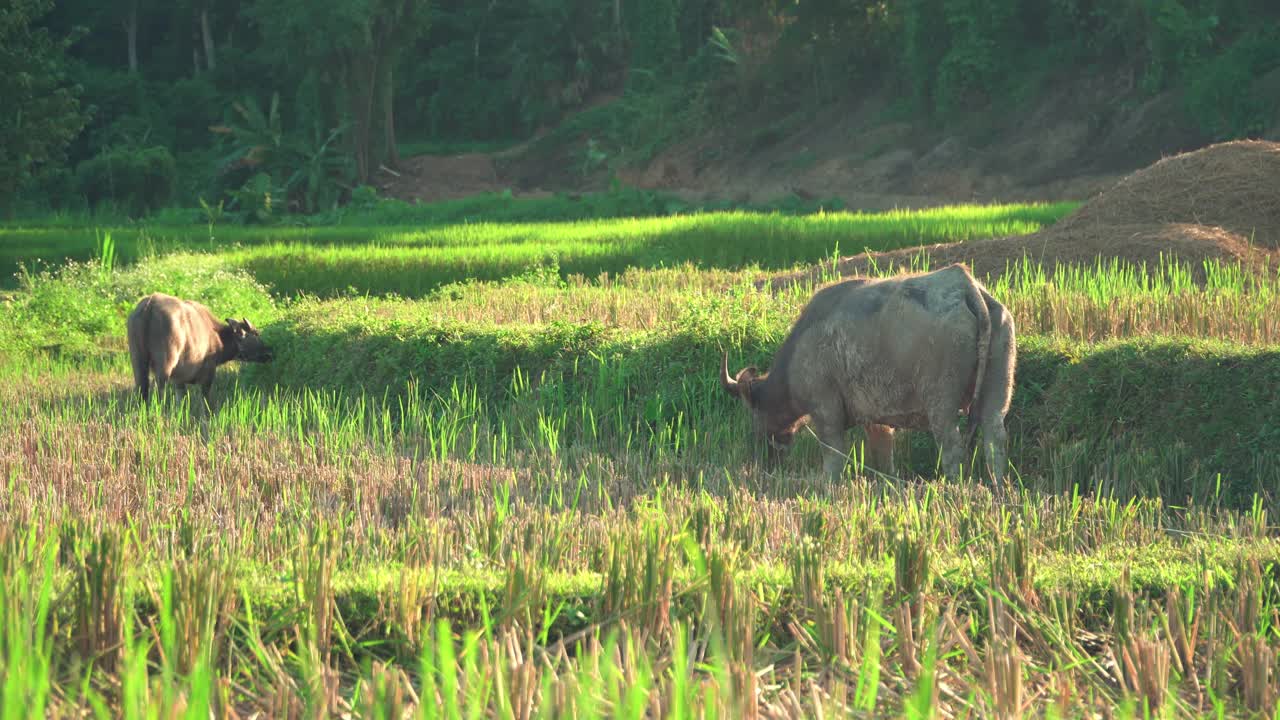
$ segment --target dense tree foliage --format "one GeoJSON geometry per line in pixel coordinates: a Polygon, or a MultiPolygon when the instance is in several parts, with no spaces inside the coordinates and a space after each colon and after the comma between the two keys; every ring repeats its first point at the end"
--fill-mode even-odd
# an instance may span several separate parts
{"type": "Polygon", "coordinates": [[[317,4],[309,0],[277,0],[254,3],[245,11],[262,38],[261,55],[272,68],[275,77],[291,78],[308,93],[307,104],[311,123],[326,128],[344,127],[357,181],[367,182],[372,171],[385,161],[396,162],[394,122],[394,70],[404,50],[420,37],[427,25],[427,0],[345,0],[317,4]]]}
{"type": "Polygon", "coordinates": [[[0,97],[4,100],[0,113],[0,207],[8,206],[6,201],[35,168],[61,159],[63,151],[84,125],[84,117],[79,107],[78,89],[67,82],[61,60],[67,41],[55,38],[47,29],[32,26],[52,6],[52,0],[11,0],[7,8],[0,8],[0,97]]]}
{"type": "Polygon", "coordinates": [[[0,121],[4,170],[0,201],[22,186],[25,197],[49,204],[109,201],[136,211],[171,200],[191,206],[201,197],[244,212],[270,207],[321,211],[398,161],[398,144],[407,140],[503,140],[527,137],[603,97],[618,99],[575,120],[574,130],[592,139],[582,165],[590,169],[607,158],[643,157],[674,137],[771,104],[824,103],[883,89],[903,100],[901,111],[918,119],[944,121],[957,113],[995,111],[1058,72],[1120,68],[1132,73],[1139,92],[1181,91],[1190,116],[1215,138],[1256,133],[1273,114],[1276,99],[1249,91],[1252,81],[1280,66],[1280,5],[1270,0],[532,0],[197,0],[55,1],[16,0],[0,14],[0,77],[7,106],[0,121]],[[87,125],[76,105],[75,83],[82,87],[87,125]],[[80,37],[70,48],[56,38],[80,37]]]}

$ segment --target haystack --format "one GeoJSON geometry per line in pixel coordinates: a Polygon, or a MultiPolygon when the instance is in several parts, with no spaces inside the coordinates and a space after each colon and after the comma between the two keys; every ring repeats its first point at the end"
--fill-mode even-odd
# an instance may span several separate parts
{"type": "MultiPolygon", "coordinates": [[[[1166,158],[1128,176],[1053,225],[1036,233],[967,243],[942,244],[843,258],[839,264],[840,275],[861,275],[872,265],[906,267],[919,254],[927,255],[933,268],[953,262],[967,262],[978,276],[992,280],[1024,258],[1041,264],[1051,276],[1058,265],[1089,265],[1112,258],[1152,267],[1172,258],[1190,265],[1197,280],[1204,280],[1203,260],[1220,260],[1267,272],[1276,266],[1280,253],[1280,143],[1260,141],[1233,141],[1166,158]]],[[[766,283],[776,288],[818,279],[818,269],[773,277],[766,283]]]]}
{"type": "Polygon", "coordinates": [[[1280,143],[1261,141],[1235,141],[1215,145],[1163,159],[1126,177],[1044,232],[1078,237],[1108,232],[1114,226],[1189,224],[1220,228],[1268,249],[1280,248],[1280,143]]]}

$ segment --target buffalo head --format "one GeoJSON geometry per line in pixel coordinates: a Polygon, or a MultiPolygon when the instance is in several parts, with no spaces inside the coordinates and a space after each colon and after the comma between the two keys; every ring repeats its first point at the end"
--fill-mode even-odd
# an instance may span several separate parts
{"type": "Polygon", "coordinates": [[[232,318],[226,318],[227,336],[235,349],[234,358],[241,361],[263,363],[273,360],[273,350],[262,341],[260,333],[247,319],[236,320],[232,318]]]}
{"type": "Polygon", "coordinates": [[[790,409],[790,403],[781,398],[778,391],[769,380],[768,373],[762,374],[754,367],[747,367],[739,371],[736,376],[729,376],[728,357],[724,352],[720,376],[722,386],[727,393],[740,399],[751,413],[753,430],[758,441],[755,446],[757,454],[763,445],[766,459],[771,462],[779,461],[791,447],[798,424],[798,418],[790,409]]]}

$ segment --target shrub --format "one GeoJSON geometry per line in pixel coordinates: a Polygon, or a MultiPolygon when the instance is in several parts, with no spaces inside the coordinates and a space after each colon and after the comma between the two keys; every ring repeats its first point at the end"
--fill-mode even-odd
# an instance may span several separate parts
{"type": "Polygon", "coordinates": [[[123,338],[125,318],[140,297],[158,291],[196,300],[216,311],[253,318],[255,323],[265,323],[275,316],[274,305],[265,287],[243,272],[227,268],[225,263],[209,255],[175,254],[120,271],[103,273],[99,262],[74,262],[60,268],[21,275],[21,292],[13,294],[0,314],[0,353],[26,354],[36,350],[52,351],[70,359],[99,355],[120,344],[111,338],[123,338]]]}
{"type": "Polygon", "coordinates": [[[176,146],[180,148],[199,148],[209,145],[211,138],[209,127],[218,121],[223,101],[216,88],[205,75],[192,78],[183,78],[174,82],[165,92],[166,115],[173,123],[176,146]]]}
{"type": "Polygon", "coordinates": [[[86,106],[92,108],[91,119],[80,140],[80,158],[106,150],[114,145],[137,141],[149,133],[152,125],[147,119],[155,109],[148,101],[147,86],[140,75],[92,64],[75,64],[73,68],[75,80],[84,88],[83,101],[86,106]]]}
{"type": "Polygon", "coordinates": [[[60,210],[75,207],[79,196],[75,175],[69,169],[59,166],[45,166],[33,173],[20,188],[18,197],[20,206],[36,211],[60,210]]]}
{"type": "Polygon", "coordinates": [[[1276,106],[1275,98],[1262,96],[1253,89],[1253,80],[1270,69],[1280,65],[1280,29],[1249,33],[1222,54],[1191,72],[1185,99],[1189,113],[1204,131],[1218,140],[1234,139],[1256,134],[1264,130],[1276,106]]]}
{"type": "Polygon", "coordinates": [[[1194,6],[1190,7],[1178,0],[1164,2],[1148,2],[1146,11],[1149,23],[1147,44],[1148,54],[1142,84],[1149,92],[1156,92],[1172,85],[1184,78],[1190,69],[1204,56],[1212,50],[1214,29],[1219,25],[1220,17],[1211,11],[1200,11],[1194,6]]]}
{"type": "Polygon", "coordinates": [[[164,206],[172,196],[176,180],[176,162],[167,148],[157,146],[146,148],[134,148],[122,147],[109,149],[81,163],[77,169],[77,181],[81,191],[91,206],[96,206],[105,201],[110,201],[135,217],[164,206]]]}

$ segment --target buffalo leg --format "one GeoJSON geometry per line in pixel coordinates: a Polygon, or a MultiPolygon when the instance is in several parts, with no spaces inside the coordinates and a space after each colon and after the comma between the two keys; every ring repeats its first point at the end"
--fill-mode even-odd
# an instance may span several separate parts
{"type": "Polygon", "coordinates": [[[1016,360],[1016,341],[1013,321],[1008,312],[988,295],[984,295],[991,312],[993,331],[991,345],[992,351],[983,385],[970,416],[975,428],[980,428],[983,437],[984,453],[993,480],[998,483],[1002,480],[1007,466],[1007,433],[1004,422],[1011,400],[1016,360]]]}
{"type": "Polygon", "coordinates": [[[211,394],[211,390],[214,378],[210,377],[207,379],[202,381],[200,384],[204,407],[207,414],[212,415],[212,408],[210,400],[211,394]]]}
{"type": "Polygon", "coordinates": [[[169,379],[167,375],[163,375],[159,372],[155,372],[154,390],[157,395],[162,398],[164,397],[165,388],[169,385],[169,379]]]}
{"type": "Polygon", "coordinates": [[[141,395],[143,402],[148,402],[150,395],[150,371],[147,358],[145,356],[139,357],[135,356],[132,361],[132,368],[136,386],[141,395]]]}
{"type": "Polygon", "coordinates": [[[151,357],[151,366],[154,376],[154,383],[155,391],[160,394],[164,393],[166,387],[170,385],[172,379],[172,375],[177,365],[178,359],[171,354],[161,352],[151,357]]]}
{"type": "Polygon", "coordinates": [[[983,444],[988,468],[995,483],[1001,482],[1007,463],[1007,432],[1001,415],[995,415],[984,420],[982,427],[983,444]]]}
{"type": "Polygon", "coordinates": [[[883,474],[891,476],[895,476],[894,454],[894,429],[890,426],[875,424],[868,424],[864,427],[866,434],[866,448],[868,459],[868,464],[875,470],[883,474]]]}
{"type": "Polygon", "coordinates": [[[838,437],[834,437],[829,440],[824,441],[824,455],[823,468],[825,472],[833,481],[841,478],[847,459],[841,451],[834,449],[840,446],[832,443],[839,443],[843,438],[843,434],[838,437]]]}
{"type": "Polygon", "coordinates": [[[954,415],[950,413],[941,413],[930,417],[931,430],[942,450],[942,468],[947,477],[955,479],[960,476],[961,465],[965,452],[965,437],[959,427],[954,415]]]}
{"type": "Polygon", "coordinates": [[[847,460],[846,434],[843,425],[836,423],[814,422],[814,430],[821,447],[823,455],[823,468],[826,474],[833,480],[839,480],[842,474],[847,460]]]}

